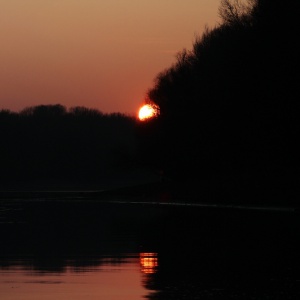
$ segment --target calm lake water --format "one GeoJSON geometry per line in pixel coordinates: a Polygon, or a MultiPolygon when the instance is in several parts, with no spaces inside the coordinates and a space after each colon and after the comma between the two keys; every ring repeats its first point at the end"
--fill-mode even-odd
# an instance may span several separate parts
{"type": "Polygon", "coordinates": [[[299,213],[291,211],[267,211],[166,205],[135,203],[105,203],[74,198],[66,200],[55,199],[44,201],[25,199],[2,199],[0,203],[0,300],[23,299],[55,300],[76,299],[134,300],[147,299],[166,300],[179,299],[300,299],[299,248],[299,213]]]}

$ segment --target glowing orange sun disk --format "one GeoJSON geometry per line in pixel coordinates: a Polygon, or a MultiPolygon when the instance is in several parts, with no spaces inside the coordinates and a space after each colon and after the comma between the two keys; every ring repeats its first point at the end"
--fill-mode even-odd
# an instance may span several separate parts
{"type": "Polygon", "coordinates": [[[151,118],[157,115],[158,111],[156,107],[152,105],[148,104],[145,104],[140,108],[138,116],[141,121],[151,118]]]}

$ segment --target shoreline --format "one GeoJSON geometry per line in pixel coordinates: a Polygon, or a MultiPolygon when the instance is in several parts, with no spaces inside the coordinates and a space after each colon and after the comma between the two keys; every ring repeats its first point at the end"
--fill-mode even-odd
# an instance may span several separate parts
{"type": "Polygon", "coordinates": [[[60,201],[65,202],[72,202],[83,201],[87,202],[120,203],[136,204],[157,205],[172,206],[193,207],[217,209],[249,210],[266,211],[299,212],[299,206],[287,201],[285,202],[277,200],[281,198],[276,198],[272,204],[270,200],[266,201],[262,198],[252,198],[246,196],[244,201],[237,201],[236,199],[220,194],[218,198],[212,198],[210,199],[202,197],[200,193],[196,193],[192,194],[188,193],[185,194],[182,188],[171,184],[158,181],[151,181],[149,182],[121,186],[113,188],[102,188],[92,185],[87,188],[83,189],[77,186],[72,186],[72,188],[57,188],[55,189],[42,187],[38,188],[14,189],[0,189],[0,202],[11,201],[38,202],[56,202],[60,201]]]}

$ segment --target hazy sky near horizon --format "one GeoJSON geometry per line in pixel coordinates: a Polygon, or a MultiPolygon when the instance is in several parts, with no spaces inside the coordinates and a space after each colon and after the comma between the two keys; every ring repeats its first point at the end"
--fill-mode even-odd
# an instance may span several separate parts
{"type": "Polygon", "coordinates": [[[172,65],[176,60],[175,55],[184,48],[191,49],[196,35],[201,35],[206,25],[211,29],[219,23],[218,9],[220,0],[0,0],[0,109],[7,109],[17,111],[29,106],[44,104],[61,104],[67,107],[82,106],[98,109],[104,113],[118,112],[134,115],[143,102],[148,89],[153,86],[153,81],[157,74],[172,65]]]}

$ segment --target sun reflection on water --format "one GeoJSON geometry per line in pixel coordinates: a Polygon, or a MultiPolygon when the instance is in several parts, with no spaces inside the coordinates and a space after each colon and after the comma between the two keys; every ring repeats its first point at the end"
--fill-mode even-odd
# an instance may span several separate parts
{"type": "Polygon", "coordinates": [[[140,259],[141,271],[145,274],[151,274],[156,273],[158,265],[158,260],[157,253],[151,252],[143,252],[145,253],[140,253],[140,259]]]}

